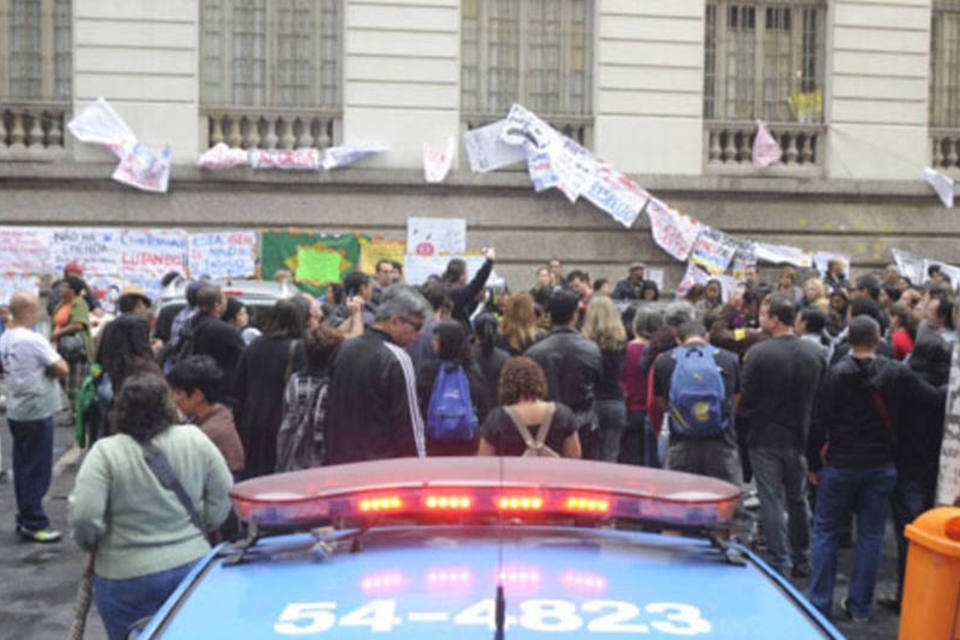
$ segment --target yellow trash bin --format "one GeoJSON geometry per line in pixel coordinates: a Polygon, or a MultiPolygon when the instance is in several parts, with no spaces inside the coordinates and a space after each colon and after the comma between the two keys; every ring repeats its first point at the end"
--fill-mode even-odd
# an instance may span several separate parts
{"type": "Polygon", "coordinates": [[[917,517],[914,522],[906,526],[905,535],[909,542],[899,633],[899,640],[960,640],[960,508],[944,507],[930,510],[917,517]]]}

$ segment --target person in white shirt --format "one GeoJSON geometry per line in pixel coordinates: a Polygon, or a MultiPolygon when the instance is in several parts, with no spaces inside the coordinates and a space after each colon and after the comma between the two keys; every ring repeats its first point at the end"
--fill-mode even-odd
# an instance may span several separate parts
{"type": "Polygon", "coordinates": [[[53,462],[53,415],[61,409],[60,387],[55,378],[66,378],[69,368],[47,339],[31,329],[39,319],[41,311],[39,300],[35,294],[17,291],[11,298],[10,309],[12,320],[0,338],[0,357],[8,386],[7,419],[13,438],[13,470],[17,505],[16,528],[19,535],[26,540],[43,543],[60,541],[61,532],[51,530],[49,520],[43,508],[42,501],[50,486],[53,462]]]}

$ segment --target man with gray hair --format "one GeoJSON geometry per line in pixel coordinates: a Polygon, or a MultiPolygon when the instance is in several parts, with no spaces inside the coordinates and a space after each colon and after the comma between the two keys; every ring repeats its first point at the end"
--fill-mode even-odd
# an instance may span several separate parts
{"type": "Polygon", "coordinates": [[[402,285],[393,285],[384,290],[373,327],[362,335],[343,343],[334,354],[331,367],[325,464],[338,464],[368,460],[424,455],[424,429],[416,395],[415,377],[411,360],[403,348],[416,341],[431,310],[430,305],[415,289],[402,285]]]}

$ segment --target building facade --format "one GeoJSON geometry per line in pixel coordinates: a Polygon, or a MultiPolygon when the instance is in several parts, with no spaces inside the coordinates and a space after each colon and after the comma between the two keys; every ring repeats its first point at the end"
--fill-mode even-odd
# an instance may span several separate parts
{"type": "Polygon", "coordinates": [[[0,57],[0,221],[4,224],[103,224],[202,227],[308,226],[331,231],[356,230],[402,238],[408,215],[465,216],[470,249],[496,245],[504,274],[519,287],[532,280],[533,268],[555,255],[598,276],[619,277],[628,263],[639,258],[667,271],[667,283],[676,282],[683,267],[653,245],[644,216],[628,231],[585,202],[571,205],[556,191],[534,194],[522,167],[474,175],[461,151],[457,168],[443,185],[425,185],[422,176],[422,143],[442,146],[448,137],[503,117],[517,100],[627,174],[655,195],[716,228],[749,239],[849,254],[857,271],[887,264],[893,246],[949,262],[960,262],[960,224],[920,176],[925,165],[960,176],[960,0],[166,0],[0,0],[0,57]],[[148,147],[171,146],[174,164],[169,194],[156,196],[131,191],[109,180],[112,155],[70,139],[64,124],[92,100],[105,97],[148,147]],[[239,148],[288,148],[369,142],[389,144],[390,150],[350,168],[327,173],[286,175],[238,169],[212,174],[194,168],[200,153],[220,141],[239,148]],[[761,172],[753,168],[750,149],[758,118],[767,123],[784,150],[781,161],[761,172]]]}

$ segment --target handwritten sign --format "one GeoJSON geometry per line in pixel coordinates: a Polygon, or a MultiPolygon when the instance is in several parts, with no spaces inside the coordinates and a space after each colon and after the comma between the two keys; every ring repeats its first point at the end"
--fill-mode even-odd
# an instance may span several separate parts
{"type": "Polygon", "coordinates": [[[738,243],[734,238],[720,231],[708,226],[703,226],[691,251],[690,261],[700,266],[713,275],[721,274],[726,270],[736,252],[738,243]]]}
{"type": "Polygon", "coordinates": [[[700,232],[700,224],[675,210],[656,198],[651,198],[646,208],[646,212],[650,222],[653,239],[661,248],[677,260],[683,260],[687,259],[700,232]]]}
{"type": "Polygon", "coordinates": [[[71,261],[76,261],[83,267],[84,276],[97,275],[119,275],[123,273],[122,258],[122,230],[114,228],[92,228],[74,227],[72,228],[51,228],[49,232],[50,264],[48,269],[58,274],[62,273],[65,265],[71,261]]]}
{"type": "Polygon", "coordinates": [[[800,268],[810,268],[812,265],[812,256],[804,250],[795,247],[765,243],[755,243],[755,253],[758,260],[775,264],[788,264],[800,268]]]}
{"type": "Polygon", "coordinates": [[[529,177],[534,189],[537,193],[556,187],[560,185],[560,177],[553,168],[550,153],[529,149],[527,154],[528,172],[529,177]]]}
{"type": "Polygon", "coordinates": [[[50,269],[49,234],[47,229],[43,228],[19,227],[0,227],[0,274],[44,274],[50,269]]]}
{"type": "Polygon", "coordinates": [[[501,140],[501,135],[504,127],[508,122],[504,119],[481,128],[470,130],[463,135],[464,148],[467,153],[472,171],[483,173],[492,171],[523,161],[526,156],[522,146],[508,145],[501,140]]]}
{"type": "Polygon", "coordinates": [[[649,194],[625,175],[604,161],[595,161],[595,173],[586,190],[583,194],[585,198],[627,228],[631,227],[650,199],[649,194]]]}
{"type": "Polygon", "coordinates": [[[949,377],[943,436],[939,464],[939,473],[937,491],[937,503],[943,505],[953,505],[955,500],[960,496],[960,341],[955,341],[952,352],[951,368],[949,377]]]}
{"type": "Polygon", "coordinates": [[[0,275],[0,305],[9,305],[10,299],[15,292],[20,291],[26,291],[35,294],[38,292],[38,286],[37,277],[30,275],[0,275]]]}
{"type": "Polygon", "coordinates": [[[178,229],[153,230],[125,229],[120,236],[120,253],[121,267],[120,274],[134,274],[159,279],[172,270],[185,273],[188,237],[185,231],[178,229]]]}
{"type": "Polygon", "coordinates": [[[442,253],[455,254],[463,253],[466,248],[466,220],[461,218],[435,218],[409,217],[407,223],[407,253],[428,256],[442,253]]]}
{"type": "Polygon", "coordinates": [[[294,150],[254,150],[249,152],[249,158],[252,168],[256,170],[272,169],[289,170],[319,170],[321,166],[320,152],[316,149],[298,149],[294,150]]]}
{"type": "Polygon", "coordinates": [[[208,276],[215,279],[231,277],[247,277],[255,274],[256,262],[257,234],[253,231],[229,231],[225,232],[196,233],[189,236],[189,264],[190,272],[193,277],[208,276]]]}

